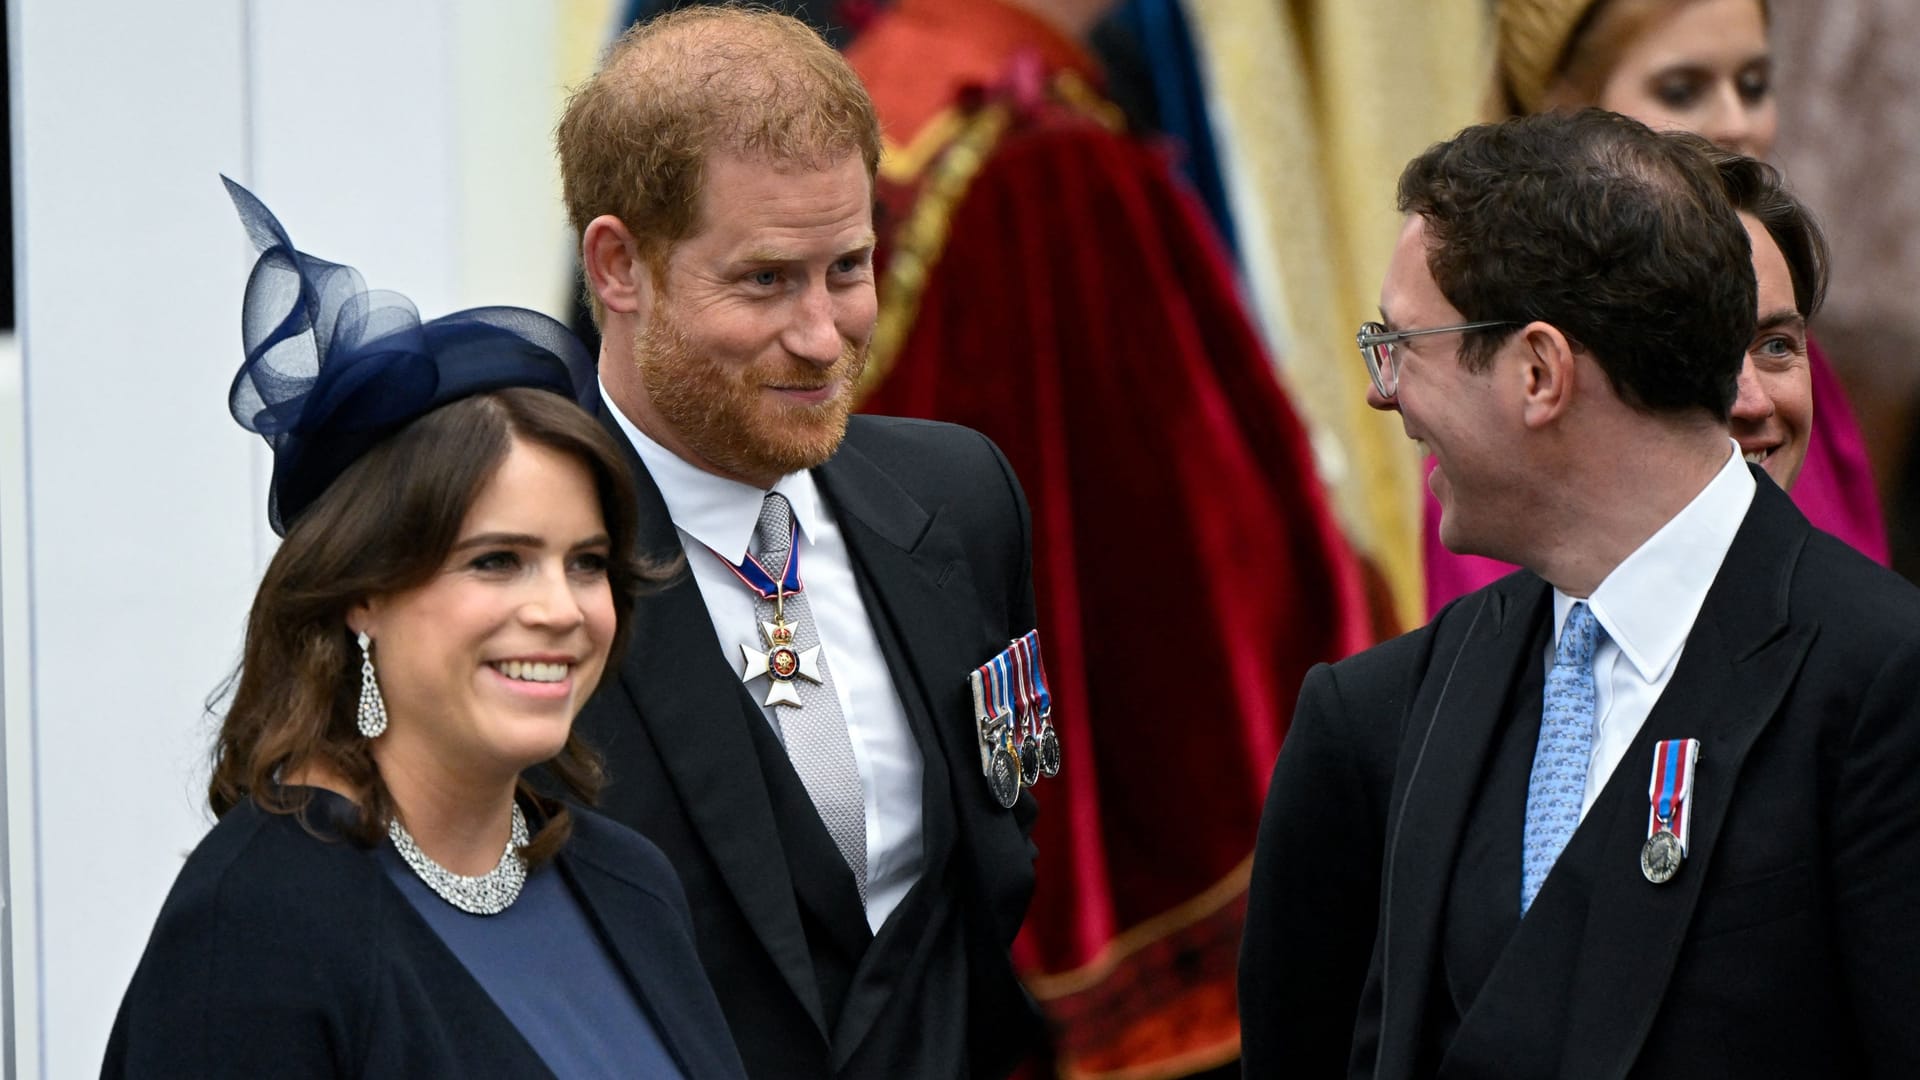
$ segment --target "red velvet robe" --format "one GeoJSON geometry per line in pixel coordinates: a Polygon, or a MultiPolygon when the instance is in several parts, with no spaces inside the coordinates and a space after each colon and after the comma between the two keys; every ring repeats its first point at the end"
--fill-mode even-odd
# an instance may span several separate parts
{"type": "Polygon", "coordinates": [[[1358,567],[1329,515],[1304,435],[1240,301],[1234,276],[1195,199],[1173,177],[1164,151],[1118,132],[1112,109],[1091,92],[1092,68],[1079,49],[1027,14],[988,0],[905,0],[861,35],[848,54],[871,90],[891,145],[879,192],[881,322],[865,411],[951,420],[986,432],[1009,456],[1033,507],[1035,576],[1044,651],[1066,763],[1059,776],[1039,783],[1039,883],[1015,957],[1055,1025],[1057,1062],[1064,1074],[1178,1075],[1237,1055],[1234,977],[1249,862],[1269,775],[1306,669],[1369,644],[1358,567]]]}

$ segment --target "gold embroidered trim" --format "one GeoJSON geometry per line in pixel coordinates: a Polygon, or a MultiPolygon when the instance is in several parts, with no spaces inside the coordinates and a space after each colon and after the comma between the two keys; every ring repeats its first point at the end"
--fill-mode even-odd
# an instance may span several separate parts
{"type": "MultiPolygon", "coordinates": [[[[952,109],[937,116],[905,147],[886,146],[878,175],[889,182],[908,184],[925,172],[929,174],[907,217],[895,234],[893,248],[884,278],[879,283],[879,310],[866,367],[857,394],[863,401],[886,379],[916,319],[926,283],[945,248],[953,212],[1013,121],[1013,109],[1005,103],[993,103],[968,116],[952,109]]],[[[1069,70],[1057,73],[1050,83],[1056,101],[1113,132],[1125,131],[1124,113],[1077,73],[1069,70]]]]}
{"type": "Polygon", "coordinates": [[[887,182],[904,185],[913,183],[965,126],[966,117],[956,109],[947,109],[926,123],[909,144],[902,146],[883,139],[882,157],[878,171],[879,177],[887,182]]]}
{"type": "Polygon", "coordinates": [[[1104,97],[1079,73],[1071,70],[1063,70],[1053,78],[1052,88],[1056,96],[1070,108],[1113,132],[1120,133],[1126,130],[1125,114],[1117,105],[1104,97]]]}
{"type": "Polygon", "coordinates": [[[1224,877],[1193,898],[1115,936],[1090,961],[1076,969],[1055,973],[1027,973],[1022,979],[1038,1001],[1045,1002],[1082,991],[1104,980],[1129,958],[1148,946],[1213,917],[1245,894],[1250,882],[1252,859],[1250,854],[1224,877]]]}
{"type": "Polygon", "coordinates": [[[1011,122],[1011,110],[1003,105],[992,105],[966,120],[938,157],[905,222],[899,227],[883,280],[879,284],[880,305],[866,367],[859,386],[858,397],[864,400],[887,377],[917,315],[925,285],[946,244],[953,212],[1011,122]]]}
{"type": "Polygon", "coordinates": [[[1241,1056],[1241,1038],[1237,1035],[1216,1045],[1200,1048],[1146,1064],[1105,1071],[1088,1071],[1076,1061],[1063,1064],[1059,1069],[1062,1080],[1173,1080],[1230,1064],[1241,1056]]]}

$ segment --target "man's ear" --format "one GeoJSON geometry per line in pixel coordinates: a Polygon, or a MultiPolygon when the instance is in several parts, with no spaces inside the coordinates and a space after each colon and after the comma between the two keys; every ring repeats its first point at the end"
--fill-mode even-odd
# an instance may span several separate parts
{"type": "Polygon", "coordinates": [[[653,283],[651,272],[639,253],[635,239],[623,222],[613,215],[601,215],[591,221],[583,232],[581,247],[583,270],[589,289],[607,311],[631,314],[642,310],[651,304],[653,283]]]}
{"type": "Polygon", "coordinates": [[[1526,325],[1520,332],[1519,362],[1522,366],[1524,389],[1522,417],[1528,427],[1538,429],[1553,423],[1570,408],[1575,396],[1576,352],[1574,345],[1559,329],[1548,323],[1536,321],[1526,325]]]}

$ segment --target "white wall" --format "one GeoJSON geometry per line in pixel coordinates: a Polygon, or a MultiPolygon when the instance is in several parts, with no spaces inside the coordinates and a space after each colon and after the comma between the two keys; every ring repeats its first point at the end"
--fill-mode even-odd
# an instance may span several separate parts
{"type": "Polygon", "coordinates": [[[227,416],[225,392],[239,361],[238,305],[252,254],[216,176],[222,171],[256,191],[305,250],[359,267],[371,285],[408,293],[428,317],[479,303],[516,303],[556,312],[565,296],[565,242],[548,150],[561,54],[546,5],[448,0],[288,2],[278,0],[8,0],[13,52],[14,160],[22,354],[18,397],[0,376],[0,575],[0,600],[24,621],[24,634],[5,629],[7,866],[11,889],[13,1056],[20,1076],[94,1075],[118,1001],[181,859],[209,826],[202,803],[211,726],[201,706],[237,656],[244,613],[273,541],[264,526],[266,451],[227,416]],[[7,492],[24,489],[26,529],[8,511],[7,492]]]}
{"type": "Polygon", "coordinates": [[[97,1064],[113,1005],[181,855],[204,830],[191,780],[207,738],[198,705],[231,659],[254,560],[255,475],[247,441],[222,411],[236,349],[235,301],[244,279],[243,238],[215,227],[223,210],[215,169],[245,170],[242,3],[123,4],[104,18],[94,5],[28,0],[18,10],[15,85],[20,319],[24,366],[31,669],[27,757],[9,755],[10,849],[14,907],[16,1059],[21,1075],[80,1077],[97,1064]]]}

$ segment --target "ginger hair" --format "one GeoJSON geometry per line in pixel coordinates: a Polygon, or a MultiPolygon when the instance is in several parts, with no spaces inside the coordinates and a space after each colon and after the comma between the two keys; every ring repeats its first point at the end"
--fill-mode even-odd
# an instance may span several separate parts
{"type": "MultiPolygon", "coordinates": [[[[674,246],[701,230],[700,209],[707,162],[717,153],[824,170],[857,153],[873,178],[882,152],[878,120],[866,90],[844,58],[802,21],[764,8],[698,6],[681,9],[633,26],[611,46],[597,71],[572,93],[556,135],[565,204],[577,238],[597,216],[613,215],[625,225],[658,281],[674,246]]],[[[596,321],[605,314],[591,294],[596,321]]]]}

